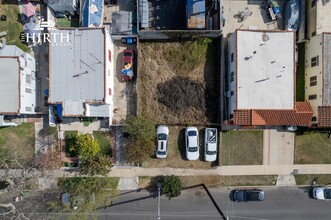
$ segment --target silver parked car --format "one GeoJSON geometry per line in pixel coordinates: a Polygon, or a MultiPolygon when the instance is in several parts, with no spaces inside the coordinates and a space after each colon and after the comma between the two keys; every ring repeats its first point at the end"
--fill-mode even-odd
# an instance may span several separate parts
{"type": "Polygon", "coordinates": [[[216,160],[217,156],[217,129],[215,128],[206,128],[205,131],[205,148],[204,157],[205,161],[212,162],[216,160]]]}
{"type": "Polygon", "coordinates": [[[199,157],[199,138],[198,129],[195,127],[187,127],[185,132],[186,150],[186,156],[188,160],[197,160],[199,157]]]}
{"type": "Polygon", "coordinates": [[[167,157],[168,145],[169,134],[169,130],[167,126],[163,125],[161,125],[157,127],[157,146],[156,157],[162,159],[167,157]]]}
{"type": "Polygon", "coordinates": [[[312,190],[312,194],[315,199],[320,200],[327,200],[327,201],[331,200],[331,188],[324,187],[318,186],[320,187],[314,187],[312,190]]]}

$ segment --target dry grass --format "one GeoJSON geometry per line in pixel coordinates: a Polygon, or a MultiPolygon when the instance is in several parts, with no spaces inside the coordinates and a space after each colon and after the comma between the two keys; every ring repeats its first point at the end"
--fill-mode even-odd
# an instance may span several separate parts
{"type": "MultiPolygon", "coordinates": [[[[180,178],[182,182],[184,188],[201,184],[204,184],[209,187],[216,187],[239,186],[260,186],[275,185],[277,179],[277,175],[261,176],[220,176],[217,175],[213,176],[181,176],[180,178]]],[[[139,180],[139,187],[141,188],[145,188],[149,186],[151,181],[152,177],[140,177],[139,180]]]]}
{"type": "Polygon", "coordinates": [[[201,40],[171,43],[167,42],[157,43],[141,43],[139,49],[139,63],[138,88],[139,113],[143,116],[149,118],[157,123],[178,124],[204,124],[217,121],[219,93],[218,92],[218,77],[216,61],[217,55],[217,43],[207,39],[199,39],[201,40]]]}
{"type": "Polygon", "coordinates": [[[294,159],[296,164],[330,164],[331,162],[331,139],[328,138],[328,134],[327,133],[323,133],[311,132],[313,133],[308,133],[301,135],[296,135],[295,138],[295,154],[294,159]]]}
{"type": "Polygon", "coordinates": [[[34,158],[35,144],[34,124],[32,123],[24,123],[16,127],[11,127],[1,128],[0,131],[0,150],[8,150],[16,153],[18,158],[22,158],[18,161],[23,164],[29,161],[34,158]]]}
{"type": "Polygon", "coordinates": [[[222,137],[221,154],[222,158],[221,163],[223,165],[262,165],[263,159],[263,131],[227,131],[222,133],[222,137]]]}
{"type": "Polygon", "coordinates": [[[306,175],[295,175],[295,178],[297,185],[311,185],[314,180],[315,180],[317,185],[331,185],[331,175],[315,174],[308,175],[308,174],[306,175]]]}
{"type": "Polygon", "coordinates": [[[144,164],[147,167],[163,167],[186,168],[203,168],[207,169],[212,167],[213,164],[209,162],[205,162],[203,159],[203,151],[204,151],[203,147],[204,133],[202,128],[197,128],[199,129],[200,159],[195,161],[190,161],[186,160],[185,149],[185,127],[177,126],[169,126],[169,144],[168,155],[166,159],[162,159],[152,158],[144,164]]]}

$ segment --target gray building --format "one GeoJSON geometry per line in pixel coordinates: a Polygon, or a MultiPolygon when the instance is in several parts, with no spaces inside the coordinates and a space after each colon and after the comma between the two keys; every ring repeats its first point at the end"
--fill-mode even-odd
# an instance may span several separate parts
{"type": "Polygon", "coordinates": [[[77,6],[77,0],[49,0],[45,1],[50,8],[55,12],[68,12],[72,14],[76,11],[78,7],[77,6]]]}

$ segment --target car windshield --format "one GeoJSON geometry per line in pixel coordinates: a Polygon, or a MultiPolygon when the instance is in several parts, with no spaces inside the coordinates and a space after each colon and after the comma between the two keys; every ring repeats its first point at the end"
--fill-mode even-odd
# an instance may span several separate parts
{"type": "Polygon", "coordinates": [[[167,135],[163,133],[159,134],[158,135],[158,140],[167,140],[167,135]]]}
{"type": "Polygon", "coordinates": [[[131,57],[132,55],[132,53],[130,52],[125,52],[124,55],[126,57],[131,57]]]}
{"type": "Polygon", "coordinates": [[[188,136],[197,136],[197,132],[195,131],[188,131],[188,136]]]}
{"type": "Polygon", "coordinates": [[[189,147],[188,150],[190,152],[194,152],[198,151],[198,147],[189,147]]]}
{"type": "Polygon", "coordinates": [[[158,151],[157,154],[160,155],[166,155],[166,151],[158,151]]]}
{"type": "Polygon", "coordinates": [[[324,191],[324,195],[325,199],[331,199],[331,189],[325,189],[324,191]]]}
{"type": "Polygon", "coordinates": [[[208,151],[207,149],[206,154],[209,155],[216,155],[216,151],[208,151]]]}

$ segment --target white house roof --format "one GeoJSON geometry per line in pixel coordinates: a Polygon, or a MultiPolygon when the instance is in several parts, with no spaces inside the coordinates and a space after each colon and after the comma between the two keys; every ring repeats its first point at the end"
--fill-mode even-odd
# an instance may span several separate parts
{"type": "Polygon", "coordinates": [[[8,112],[9,113],[15,113],[19,111],[19,87],[20,89],[19,82],[19,62],[18,58],[1,57],[1,54],[0,57],[0,113],[8,112]]]}
{"type": "Polygon", "coordinates": [[[294,109],[295,95],[295,88],[294,84],[295,74],[294,70],[295,66],[295,33],[288,31],[264,31],[242,30],[237,30],[237,82],[236,86],[237,92],[237,109],[294,109]]]}
{"type": "Polygon", "coordinates": [[[61,33],[63,37],[69,36],[69,46],[64,39],[62,45],[54,43],[50,43],[49,54],[49,87],[50,91],[49,102],[54,103],[63,103],[63,115],[84,115],[84,102],[104,103],[105,93],[105,32],[103,28],[92,28],[90,29],[77,29],[53,30],[50,32],[51,36],[51,42],[54,42],[55,35],[51,33],[58,33],[57,38],[58,43],[59,41],[61,33]]]}

